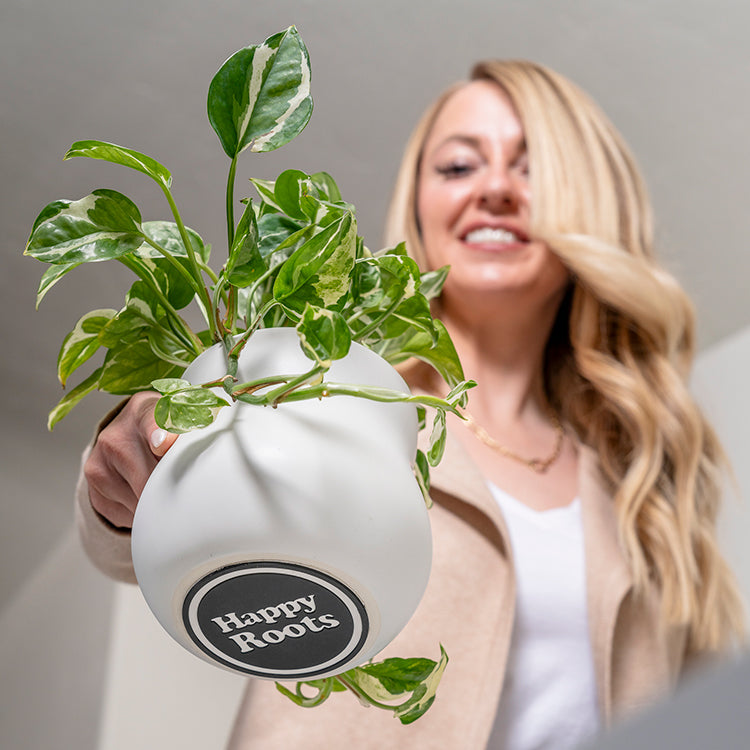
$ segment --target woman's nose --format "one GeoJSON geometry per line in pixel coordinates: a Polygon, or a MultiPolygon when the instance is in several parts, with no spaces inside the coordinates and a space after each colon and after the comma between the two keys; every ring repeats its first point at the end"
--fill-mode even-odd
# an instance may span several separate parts
{"type": "Polygon", "coordinates": [[[479,186],[479,198],[481,206],[494,213],[508,213],[516,210],[520,199],[517,187],[514,183],[512,177],[507,169],[498,167],[487,170],[479,186]]]}

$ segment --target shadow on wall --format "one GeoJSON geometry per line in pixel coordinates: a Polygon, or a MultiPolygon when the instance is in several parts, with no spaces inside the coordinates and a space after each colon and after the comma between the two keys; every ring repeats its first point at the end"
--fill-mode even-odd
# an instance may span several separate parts
{"type": "Polygon", "coordinates": [[[100,715],[103,707],[103,686],[106,680],[108,643],[110,639],[113,584],[92,568],[81,549],[72,523],[65,530],[42,564],[0,613],[0,672],[2,679],[0,690],[0,747],[17,750],[38,750],[42,748],[74,748],[85,750],[97,748],[100,715]]]}

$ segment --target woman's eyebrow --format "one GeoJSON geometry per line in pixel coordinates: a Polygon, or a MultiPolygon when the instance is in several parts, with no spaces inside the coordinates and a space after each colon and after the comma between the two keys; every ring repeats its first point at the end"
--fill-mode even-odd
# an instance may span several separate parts
{"type": "Polygon", "coordinates": [[[457,142],[478,149],[481,144],[481,140],[479,137],[466,134],[453,134],[446,137],[433,148],[432,147],[431,152],[435,152],[439,150],[443,147],[453,142],[457,142]]]}
{"type": "MultiPolygon", "coordinates": [[[[482,137],[467,134],[455,133],[447,136],[432,148],[430,149],[429,154],[436,153],[445,146],[454,143],[466,145],[480,151],[482,144],[482,137]]],[[[517,146],[514,150],[514,157],[517,158],[527,153],[527,143],[525,137],[519,141],[517,146]]]]}

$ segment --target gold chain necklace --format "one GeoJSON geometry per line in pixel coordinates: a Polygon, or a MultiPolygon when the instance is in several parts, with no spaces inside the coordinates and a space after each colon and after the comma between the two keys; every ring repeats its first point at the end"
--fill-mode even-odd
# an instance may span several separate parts
{"type": "Polygon", "coordinates": [[[536,458],[527,459],[515,453],[492,438],[475,420],[467,411],[463,410],[469,428],[480,441],[505,457],[521,463],[537,473],[542,474],[559,458],[562,449],[564,434],[564,429],[557,415],[550,409],[549,414],[556,432],[556,441],[552,453],[546,459],[536,458]]]}

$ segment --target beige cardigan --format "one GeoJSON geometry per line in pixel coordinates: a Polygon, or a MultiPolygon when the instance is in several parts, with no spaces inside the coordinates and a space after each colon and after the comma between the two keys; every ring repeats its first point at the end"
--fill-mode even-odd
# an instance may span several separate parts
{"type": "MultiPolygon", "coordinates": [[[[507,530],[499,509],[480,474],[456,439],[449,435],[444,460],[432,473],[432,492],[435,504],[430,513],[434,544],[432,572],[425,595],[410,623],[381,656],[421,656],[437,659],[441,642],[451,657],[432,708],[415,723],[404,727],[389,712],[363,707],[349,694],[337,693],[321,706],[310,710],[297,707],[276,691],[272,682],[250,678],[230,744],[230,749],[286,750],[291,747],[325,750],[412,747],[421,750],[479,750],[486,747],[501,693],[514,616],[515,591],[512,558],[507,530]]],[[[660,627],[655,591],[646,601],[633,597],[630,571],[619,545],[612,500],[599,478],[596,457],[590,449],[579,446],[579,484],[584,530],[590,631],[601,712],[605,725],[645,704],[674,684],[684,664],[685,630],[660,627]]],[[[130,535],[110,526],[91,507],[83,477],[77,488],[77,515],[83,546],[100,569],[117,580],[134,581],[130,552],[130,535]]]]}

